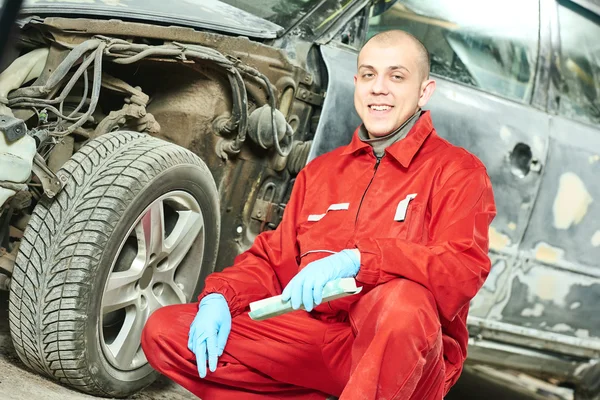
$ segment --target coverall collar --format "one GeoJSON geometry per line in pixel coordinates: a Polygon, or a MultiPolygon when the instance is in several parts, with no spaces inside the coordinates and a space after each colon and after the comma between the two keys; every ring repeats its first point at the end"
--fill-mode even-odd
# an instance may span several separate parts
{"type": "MultiPolygon", "coordinates": [[[[401,164],[404,168],[408,168],[413,158],[433,129],[433,125],[429,110],[422,112],[420,117],[404,139],[394,143],[386,149],[386,152],[401,164]]],[[[358,135],[359,127],[354,134],[351,142],[341,154],[346,155],[352,154],[360,150],[371,148],[370,144],[363,142],[358,135]]]]}

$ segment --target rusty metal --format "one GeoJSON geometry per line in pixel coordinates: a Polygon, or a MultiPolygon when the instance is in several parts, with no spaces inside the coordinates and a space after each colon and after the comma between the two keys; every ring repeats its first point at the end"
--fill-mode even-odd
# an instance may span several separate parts
{"type": "Polygon", "coordinates": [[[49,155],[47,164],[49,169],[55,173],[70,159],[74,152],[74,138],[71,136],[66,136],[66,137],[59,139],[59,141],[54,147],[49,155]]]}
{"type": "Polygon", "coordinates": [[[147,113],[146,108],[143,106],[136,104],[125,104],[121,110],[115,111],[111,111],[108,116],[103,119],[97,126],[94,131],[90,136],[91,139],[98,137],[106,133],[108,133],[116,129],[120,129],[127,126],[130,129],[141,132],[147,132],[154,135],[158,134],[160,131],[160,126],[152,114],[147,113]]]}
{"type": "Polygon", "coordinates": [[[296,99],[300,100],[315,106],[322,106],[324,101],[324,96],[317,93],[312,92],[306,88],[300,87],[296,94],[296,99]]]}
{"type": "Polygon", "coordinates": [[[56,176],[54,172],[49,169],[44,159],[37,153],[34,158],[33,163],[32,172],[39,178],[42,183],[45,195],[50,198],[55,197],[59,193],[63,186],[61,180],[56,176]]]}
{"type": "Polygon", "coordinates": [[[142,91],[140,87],[134,87],[122,80],[104,73],[102,75],[102,86],[107,89],[115,91],[120,93],[129,95],[128,101],[134,104],[145,107],[149,101],[149,96],[142,91]]]}
{"type": "MultiPolygon", "coordinates": [[[[15,246],[10,253],[4,248],[0,248],[0,280],[3,276],[8,279],[2,272],[6,273],[11,274],[14,268],[14,265],[18,251],[18,246],[15,246]]],[[[8,286],[9,282],[4,279],[4,285],[8,286]]]]}
{"type": "Polygon", "coordinates": [[[251,214],[252,218],[261,222],[260,230],[261,232],[267,229],[274,229],[282,220],[284,207],[280,203],[276,203],[277,186],[274,182],[269,182],[262,187],[258,197],[254,203],[254,207],[251,214]]]}

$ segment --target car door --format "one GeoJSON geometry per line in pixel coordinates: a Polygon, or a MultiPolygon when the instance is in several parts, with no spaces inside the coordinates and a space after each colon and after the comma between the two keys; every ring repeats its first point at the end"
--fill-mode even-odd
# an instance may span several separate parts
{"type": "Polygon", "coordinates": [[[522,275],[512,283],[510,299],[504,308],[503,314],[505,321],[534,328],[539,338],[554,338],[557,350],[568,354],[571,350],[560,343],[570,343],[575,337],[581,352],[595,354],[600,347],[600,321],[597,310],[600,297],[600,43],[600,9],[589,2],[560,0],[550,2],[554,36],[550,91],[548,105],[551,115],[548,163],[543,175],[540,191],[529,226],[521,244],[525,257],[522,275]]]}
{"type": "Polygon", "coordinates": [[[483,288],[472,302],[469,321],[478,325],[483,321],[503,321],[504,303],[510,294],[509,283],[522,272],[522,260],[519,251],[522,247],[522,239],[527,229],[539,189],[548,149],[549,117],[543,112],[530,105],[535,86],[537,57],[539,49],[539,5],[537,0],[511,0],[507,2],[484,2],[469,0],[450,2],[439,0],[399,0],[386,13],[370,18],[369,36],[388,29],[401,29],[409,32],[422,41],[430,52],[432,77],[437,81],[436,91],[426,108],[431,109],[434,125],[441,136],[473,153],[485,164],[492,182],[498,213],[490,228],[490,255],[492,262],[492,270],[483,288]]]}

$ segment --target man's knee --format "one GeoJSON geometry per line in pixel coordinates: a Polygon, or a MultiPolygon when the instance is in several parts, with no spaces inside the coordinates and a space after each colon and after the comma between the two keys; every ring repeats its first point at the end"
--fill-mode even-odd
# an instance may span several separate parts
{"type": "Polygon", "coordinates": [[[154,312],[147,321],[142,331],[141,344],[147,359],[152,366],[157,369],[158,365],[155,365],[158,358],[157,357],[160,351],[160,341],[165,337],[164,330],[168,325],[168,321],[165,321],[165,317],[168,317],[165,312],[165,308],[161,308],[154,312]]]}
{"type": "Polygon", "coordinates": [[[142,331],[141,344],[147,359],[154,368],[161,371],[161,363],[165,362],[170,356],[165,353],[174,352],[179,352],[183,349],[187,349],[187,339],[189,331],[189,327],[194,317],[197,305],[188,304],[163,307],[157,310],[152,314],[146,323],[142,331]]]}
{"type": "Polygon", "coordinates": [[[426,288],[414,282],[404,279],[395,279],[372,289],[356,305],[356,309],[352,311],[353,317],[358,324],[365,323],[376,324],[378,332],[383,333],[406,340],[408,336],[418,336],[424,338],[437,335],[441,328],[436,304],[432,293],[426,288]]]}

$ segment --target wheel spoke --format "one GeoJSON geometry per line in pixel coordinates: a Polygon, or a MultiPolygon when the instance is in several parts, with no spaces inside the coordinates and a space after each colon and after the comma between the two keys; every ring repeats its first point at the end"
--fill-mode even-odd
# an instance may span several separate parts
{"type": "Polygon", "coordinates": [[[168,264],[167,268],[172,269],[176,269],[179,264],[188,252],[198,235],[204,232],[204,222],[201,214],[193,211],[179,211],[179,218],[176,225],[171,233],[164,242],[165,250],[168,255],[168,264]]]}
{"type": "Polygon", "coordinates": [[[112,272],[107,283],[107,287],[103,297],[102,306],[102,313],[105,314],[127,307],[136,303],[139,295],[135,287],[135,282],[142,276],[141,272],[133,268],[129,270],[121,272],[112,272]]]}
{"type": "Polygon", "coordinates": [[[164,206],[163,201],[158,201],[152,204],[143,216],[136,227],[136,235],[138,239],[138,248],[139,256],[145,261],[145,265],[149,264],[152,256],[159,257],[163,257],[164,245],[164,206]]]}
{"type": "Polygon", "coordinates": [[[174,283],[170,285],[169,286],[169,292],[171,292],[169,303],[172,304],[187,303],[188,301],[185,294],[180,286],[174,283]]]}
{"type": "Polygon", "coordinates": [[[129,310],[126,315],[125,320],[119,333],[113,343],[107,346],[113,355],[118,364],[124,367],[131,365],[135,356],[139,350],[141,341],[141,334],[148,315],[147,309],[142,309],[139,302],[137,306],[129,310]]]}

